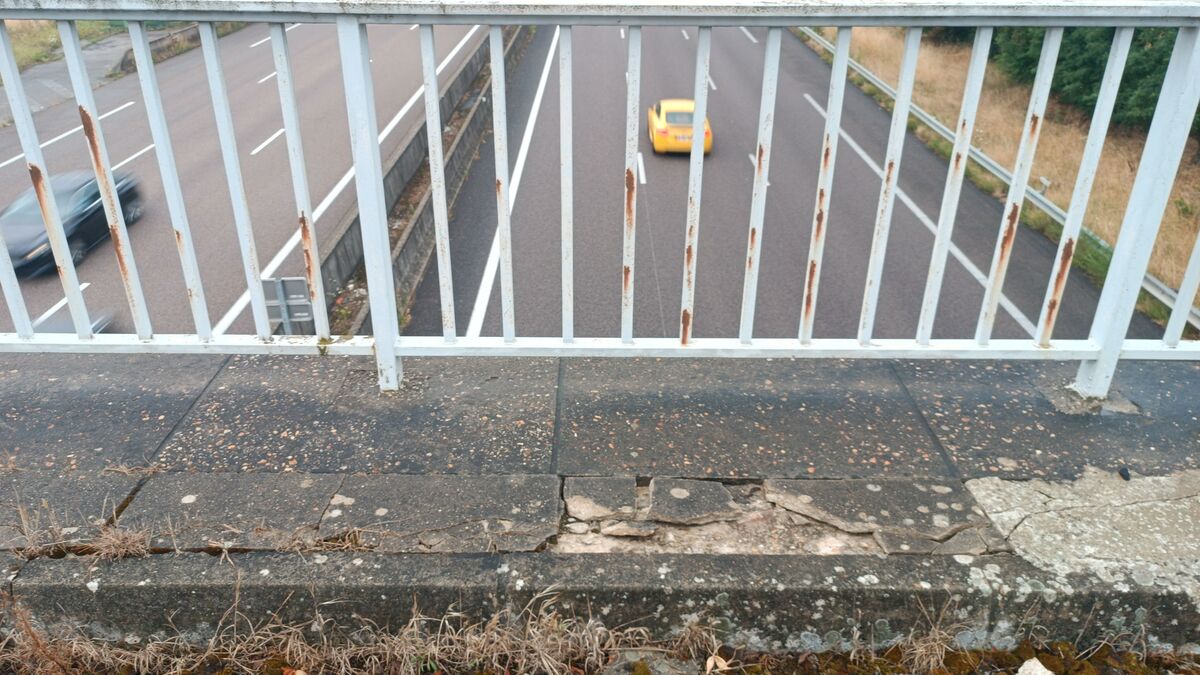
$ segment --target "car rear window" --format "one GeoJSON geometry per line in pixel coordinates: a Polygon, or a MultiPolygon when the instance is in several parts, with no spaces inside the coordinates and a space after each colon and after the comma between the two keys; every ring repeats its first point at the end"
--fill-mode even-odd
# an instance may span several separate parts
{"type": "Polygon", "coordinates": [[[667,112],[665,116],[666,122],[673,125],[691,125],[693,121],[693,113],[689,112],[667,112]]]}

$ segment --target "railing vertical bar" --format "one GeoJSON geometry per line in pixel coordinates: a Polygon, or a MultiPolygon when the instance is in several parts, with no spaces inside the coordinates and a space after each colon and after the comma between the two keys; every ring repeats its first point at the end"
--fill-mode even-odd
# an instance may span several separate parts
{"type": "Polygon", "coordinates": [[[686,222],[686,234],[680,324],[680,341],[682,345],[688,345],[694,326],[694,302],[703,175],[703,165],[705,153],[707,97],[711,55],[711,27],[703,26],[698,29],[694,91],[694,107],[692,129],[686,222]]]}
{"type": "Polygon", "coordinates": [[[775,27],[769,29],[765,46],[764,66],[759,113],[758,137],[755,156],[755,169],[750,216],[739,335],[741,342],[748,344],[752,341],[765,210],[773,132],[773,126],[778,80],[782,29],[775,27]]]}
{"type": "Polygon", "coordinates": [[[1106,67],[1098,94],[1074,189],[1069,204],[1052,272],[1052,277],[1044,298],[1036,332],[1038,345],[1049,347],[1079,235],[1087,208],[1099,162],[1131,44],[1134,28],[1119,28],[1115,31],[1106,67]]]}
{"type": "Polygon", "coordinates": [[[1063,28],[1057,27],[1046,30],[1028,107],[1027,115],[1005,206],[1003,219],[1000,226],[990,271],[976,329],[975,340],[984,346],[991,336],[1007,271],[1019,225],[1020,213],[1028,186],[1028,181],[1035,155],[1063,33],[1063,28]]]}
{"type": "MultiPolygon", "coordinates": [[[[1098,357],[1081,363],[1074,388],[1085,397],[1104,397],[1108,392],[1141,288],[1141,283],[1151,256],[1200,100],[1200,27],[1188,26],[1179,29],[1131,191],[1117,242],[1093,320],[1090,337],[1100,348],[1098,357]]],[[[1181,294],[1179,306],[1187,308],[1191,299],[1181,294]]]]}
{"type": "Polygon", "coordinates": [[[640,119],[639,110],[641,57],[641,26],[629,27],[628,42],[628,57],[626,73],[627,92],[626,97],[626,127],[625,152],[623,255],[621,321],[621,336],[624,343],[633,343],[633,331],[636,233],[637,161],[640,119]]]}
{"type": "Polygon", "coordinates": [[[938,221],[917,330],[917,343],[924,345],[929,344],[936,315],[962,187],[968,160],[968,154],[993,35],[993,27],[978,27],[975,33],[958,121],[955,128],[956,135],[951,155],[952,159],[943,192],[938,221]]]}
{"type": "Polygon", "coordinates": [[[379,385],[382,390],[397,390],[402,376],[401,362],[395,352],[399,331],[383,180],[373,86],[370,68],[366,26],[352,16],[339,16],[336,21],[355,174],[355,185],[358,202],[376,360],[379,385]]]}
{"type": "Polygon", "coordinates": [[[437,256],[443,337],[448,341],[454,341],[456,337],[456,326],[450,246],[448,227],[448,209],[445,178],[443,137],[440,108],[440,89],[437,72],[437,62],[433,25],[421,24],[419,29],[422,69],[424,84],[423,95],[427,123],[426,127],[430,172],[430,181],[435,231],[435,248],[437,256]]]}
{"type": "Polygon", "coordinates": [[[509,192],[510,188],[507,123],[506,85],[503,34],[502,26],[492,26],[489,35],[492,85],[493,131],[495,139],[496,192],[500,265],[502,329],[504,340],[510,343],[515,337],[515,328],[512,271],[512,257],[509,192]]]}
{"type": "MultiPolygon", "coordinates": [[[[36,129],[15,58],[6,22],[0,21],[0,73],[31,181],[33,185],[52,252],[55,260],[69,310],[77,336],[81,339],[92,338],[91,322],[82,295],[69,243],[66,237],[51,182],[41,150],[36,129]]],[[[0,256],[8,256],[7,250],[0,251],[0,256]]]]}
{"type": "MultiPolygon", "coordinates": [[[[0,230],[0,284],[8,310],[13,322],[15,331],[20,338],[27,339],[33,337],[33,330],[27,307],[24,300],[11,258],[7,255],[8,247],[3,235],[4,231],[0,230]]],[[[4,41],[0,58],[6,60],[12,58],[12,50],[5,22],[0,19],[0,40],[4,41]]]]}
{"type": "Polygon", "coordinates": [[[905,32],[903,53],[884,166],[884,176],[882,182],[859,326],[858,339],[861,345],[868,345],[872,339],[895,199],[911,102],[922,32],[922,28],[908,28],[905,32]]]}
{"type": "Polygon", "coordinates": [[[826,121],[823,137],[817,192],[804,285],[802,313],[799,334],[801,343],[808,344],[812,338],[815,313],[831,199],[831,191],[839,137],[852,31],[851,27],[838,27],[835,52],[832,64],[828,97],[826,121]]]}
{"type": "Polygon", "coordinates": [[[1177,347],[1181,339],[1189,318],[1190,310],[1200,288],[1200,235],[1194,243],[1187,267],[1177,295],[1178,299],[1170,315],[1164,334],[1164,343],[1170,347],[1177,347]]]}
{"type": "Polygon", "coordinates": [[[271,335],[255,242],[239,159],[234,125],[219,51],[218,38],[214,25],[209,22],[201,22],[198,26],[202,51],[214,112],[219,143],[230,195],[234,221],[243,262],[243,268],[249,293],[256,332],[259,337],[265,339],[271,335]]]}
{"type": "Polygon", "coordinates": [[[85,65],[76,24],[70,21],[59,21],[57,25],[64,55],[78,107],[82,125],[98,186],[124,289],[136,332],[140,339],[150,339],[153,333],[148,311],[126,223],[103,132],[100,125],[98,111],[85,65]]]}
{"type": "Polygon", "coordinates": [[[572,125],[573,121],[572,92],[572,26],[560,26],[559,57],[560,146],[561,220],[561,273],[562,339],[570,343],[574,339],[573,296],[573,151],[572,125]]]}
{"type": "Polygon", "coordinates": [[[166,204],[181,264],[183,277],[197,335],[203,341],[212,339],[212,329],[184,200],[170,136],[148,40],[142,22],[131,21],[127,24],[137,67],[137,73],[157,159],[166,204]]]}
{"type": "Polygon", "coordinates": [[[269,29],[276,72],[276,82],[279,93],[299,228],[301,239],[309,297],[312,306],[315,330],[318,337],[330,338],[330,329],[321,269],[321,263],[311,203],[311,196],[306,171],[306,162],[303,150],[302,135],[286,29],[283,24],[273,23],[269,29]]]}

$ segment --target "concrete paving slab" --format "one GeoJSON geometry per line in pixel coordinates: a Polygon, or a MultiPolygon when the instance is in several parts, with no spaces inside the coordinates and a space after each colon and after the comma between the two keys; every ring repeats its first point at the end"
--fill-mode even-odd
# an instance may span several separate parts
{"type": "Polygon", "coordinates": [[[16,468],[44,471],[96,470],[121,465],[145,465],[151,461],[162,442],[225,360],[219,356],[76,355],[64,354],[5,354],[0,369],[0,458],[0,463],[16,468]]]}
{"type": "Polygon", "coordinates": [[[897,370],[962,475],[968,479],[994,475],[1009,478],[1077,478],[1087,464],[1115,470],[1122,465],[1142,474],[1160,474],[1200,466],[1200,455],[1194,451],[1200,441],[1200,401],[1194,394],[1200,387],[1200,364],[1177,362],[1123,364],[1113,385],[1118,398],[1130,402],[1132,406],[1104,406],[1089,412],[1070,409],[1064,404],[1072,398],[1064,388],[1074,377],[1074,364],[905,362],[897,365],[897,370]]]}
{"type": "Polygon", "coordinates": [[[987,525],[983,513],[969,492],[955,481],[889,480],[865,480],[817,481],[769,479],[763,483],[767,500],[784,508],[851,533],[870,533],[882,531],[912,535],[936,541],[943,541],[962,529],[987,525]]]}
{"type": "Polygon", "coordinates": [[[121,527],[149,529],[153,548],[166,550],[239,549],[279,550],[311,545],[316,539],[318,522],[345,478],[334,474],[271,474],[267,473],[225,474],[164,473],[151,477],[120,517],[121,527]]]}
{"type": "Polygon", "coordinates": [[[0,475],[0,550],[55,545],[78,545],[92,538],[126,500],[138,483],[138,477],[129,475],[90,473],[77,473],[64,476],[57,473],[24,471],[0,475]]]}
{"type": "Polygon", "coordinates": [[[717,360],[566,359],[563,364],[562,403],[560,413],[559,472],[575,475],[628,475],[703,478],[726,477],[858,477],[892,475],[946,476],[950,470],[919,414],[887,363],[859,361],[717,360]]]}
{"type": "Polygon", "coordinates": [[[499,609],[495,595],[497,558],[485,555],[435,556],[331,552],[301,556],[296,554],[243,553],[222,557],[203,554],[160,555],[91,564],[77,558],[39,559],[26,564],[13,582],[14,598],[52,630],[138,645],[151,637],[174,637],[176,632],[191,643],[201,643],[212,635],[233,607],[245,621],[239,626],[260,625],[276,617],[281,623],[309,625],[326,619],[330,626],[361,627],[365,618],[383,627],[401,628],[418,612],[439,617],[452,610],[482,618],[499,609]]]}
{"type": "Polygon", "coordinates": [[[542,546],[557,533],[562,515],[559,479],[555,476],[537,475],[490,476],[350,476],[334,497],[320,522],[319,532],[321,539],[348,538],[355,543],[383,552],[482,553],[496,551],[532,551],[542,546]]]}
{"type": "Polygon", "coordinates": [[[400,392],[380,393],[374,368],[364,369],[365,362],[323,357],[238,357],[230,363],[162,451],[161,462],[172,470],[230,471],[259,470],[313,472],[458,473],[546,473],[551,468],[557,361],[544,359],[406,359],[404,385],[400,392]]]}
{"type": "Polygon", "coordinates": [[[629,519],[634,516],[637,505],[637,481],[631,477],[566,477],[563,486],[563,496],[567,513],[571,517],[581,521],[591,521],[629,519]]]}

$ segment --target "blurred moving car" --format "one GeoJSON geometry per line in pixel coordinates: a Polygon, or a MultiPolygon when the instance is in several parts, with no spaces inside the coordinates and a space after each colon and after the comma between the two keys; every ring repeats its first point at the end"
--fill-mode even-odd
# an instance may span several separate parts
{"type": "MultiPolygon", "coordinates": [[[[50,180],[51,190],[56,200],[73,261],[77,266],[89,250],[109,236],[109,229],[97,182],[93,174],[84,172],[72,172],[55,176],[50,180]]],[[[10,206],[0,213],[0,228],[17,274],[21,277],[31,277],[54,270],[56,266],[35,192],[32,187],[19,196],[10,206]]],[[[126,223],[131,224],[140,219],[143,209],[136,179],[129,173],[115,172],[116,189],[126,223]]]]}
{"type": "MultiPolygon", "coordinates": [[[[664,99],[648,110],[648,134],[655,153],[680,152],[690,152],[692,147],[693,116],[695,107],[692,99],[664,99]]],[[[713,145],[713,135],[707,117],[704,123],[705,134],[704,143],[704,154],[710,153],[713,145]]]]}

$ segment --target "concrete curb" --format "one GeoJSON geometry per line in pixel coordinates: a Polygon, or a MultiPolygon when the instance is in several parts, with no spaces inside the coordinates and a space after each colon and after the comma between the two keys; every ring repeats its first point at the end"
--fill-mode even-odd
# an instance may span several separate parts
{"type": "Polygon", "coordinates": [[[728,643],[758,649],[801,651],[849,650],[857,646],[885,647],[940,618],[941,628],[952,632],[959,647],[1012,649],[1034,629],[1042,639],[1088,642],[1135,637],[1158,649],[1195,650],[1200,614],[1187,596],[1153,586],[1121,591],[1098,579],[1049,575],[1013,555],[936,557],[585,554],[389,554],[332,552],[305,554],[255,553],[158,555],[89,565],[83,558],[39,559],[27,563],[11,583],[14,600],[29,609],[34,620],[54,632],[79,631],[94,638],[131,642],[178,633],[193,641],[205,640],[233,606],[252,624],[276,618],[284,623],[308,625],[316,615],[346,629],[372,622],[382,627],[401,628],[417,611],[436,618],[452,610],[483,620],[505,606],[519,610],[541,593],[555,593],[561,612],[600,619],[606,626],[646,626],[656,638],[668,636],[699,618],[711,623],[728,643]]]}
{"type": "MultiPolygon", "coordinates": [[[[150,49],[153,61],[158,63],[199,46],[200,42],[198,24],[194,23],[150,40],[150,49]]],[[[136,72],[137,67],[132,47],[125,52],[116,69],[119,72],[128,74],[136,72]]],[[[224,36],[239,30],[247,24],[243,22],[217,22],[215,25],[219,36],[224,36]]]]}

